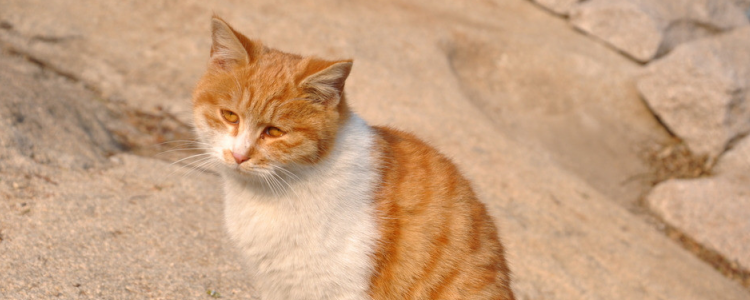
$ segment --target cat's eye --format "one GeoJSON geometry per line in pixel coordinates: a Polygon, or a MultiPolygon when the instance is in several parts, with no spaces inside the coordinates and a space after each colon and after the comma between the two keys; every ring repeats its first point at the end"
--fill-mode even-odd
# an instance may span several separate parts
{"type": "Polygon", "coordinates": [[[284,132],[278,128],[274,127],[269,127],[265,129],[265,134],[271,137],[280,137],[286,133],[284,132]]]}
{"type": "Polygon", "coordinates": [[[228,110],[221,110],[221,113],[224,119],[229,122],[234,124],[238,122],[239,120],[239,116],[233,112],[228,110]]]}

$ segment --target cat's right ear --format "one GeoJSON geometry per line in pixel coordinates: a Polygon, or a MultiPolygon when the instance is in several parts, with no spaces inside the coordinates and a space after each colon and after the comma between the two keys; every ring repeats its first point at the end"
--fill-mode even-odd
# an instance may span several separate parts
{"type": "Polygon", "coordinates": [[[229,71],[236,67],[247,65],[250,61],[252,57],[248,50],[251,49],[255,52],[256,45],[251,41],[234,30],[223,20],[217,16],[213,16],[211,21],[212,41],[211,51],[209,64],[209,68],[224,71],[229,71]]]}

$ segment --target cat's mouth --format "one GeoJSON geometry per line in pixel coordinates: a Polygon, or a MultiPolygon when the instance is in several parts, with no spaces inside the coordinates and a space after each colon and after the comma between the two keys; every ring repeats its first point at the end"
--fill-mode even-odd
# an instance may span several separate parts
{"type": "Polygon", "coordinates": [[[245,175],[256,176],[260,177],[269,176],[273,173],[273,170],[265,167],[254,165],[249,162],[244,162],[240,164],[232,163],[227,166],[235,172],[245,175]]]}

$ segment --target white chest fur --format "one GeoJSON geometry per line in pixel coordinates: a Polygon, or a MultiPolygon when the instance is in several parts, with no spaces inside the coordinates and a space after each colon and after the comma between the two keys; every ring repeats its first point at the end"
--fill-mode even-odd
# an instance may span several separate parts
{"type": "Polygon", "coordinates": [[[334,148],[327,158],[317,165],[298,174],[299,179],[289,182],[289,191],[275,194],[257,189],[257,185],[229,172],[224,174],[225,206],[225,221],[230,236],[238,245],[248,262],[257,292],[263,300],[290,299],[368,299],[367,291],[372,270],[372,258],[377,238],[373,194],[373,189],[378,179],[372,156],[373,138],[372,128],[354,114],[346,125],[341,129],[334,148]]]}

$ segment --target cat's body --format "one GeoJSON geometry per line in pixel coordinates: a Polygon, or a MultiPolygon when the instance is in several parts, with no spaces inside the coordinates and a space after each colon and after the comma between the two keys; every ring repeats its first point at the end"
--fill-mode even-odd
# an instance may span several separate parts
{"type": "Polygon", "coordinates": [[[263,300],[284,299],[513,299],[509,284],[509,274],[494,224],[466,181],[448,159],[411,135],[391,129],[370,126],[348,109],[343,92],[344,82],[351,68],[351,61],[334,62],[296,56],[267,48],[242,36],[218,18],[214,18],[212,55],[209,70],[199,83],[194,96],[196,129],[203,142],[214,146],[211,155],[223,164],[221,171],[224,182],[226,225],[231,238],[247,259],[257,292],[263,300]]]}

